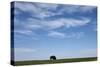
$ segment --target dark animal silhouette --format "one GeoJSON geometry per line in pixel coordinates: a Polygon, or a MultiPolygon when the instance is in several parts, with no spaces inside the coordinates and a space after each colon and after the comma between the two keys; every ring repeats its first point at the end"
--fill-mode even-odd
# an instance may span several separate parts
{"type": "Polygon", "coordinates": [[[50,60],[56,60],[56,56],[50,56],[50,60]]]}

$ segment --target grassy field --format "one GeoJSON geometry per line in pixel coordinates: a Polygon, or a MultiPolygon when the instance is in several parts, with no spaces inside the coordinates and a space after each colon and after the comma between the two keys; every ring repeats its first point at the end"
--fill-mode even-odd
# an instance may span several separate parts
{"type": "Polygon", "coordinates": [[[97,57],[88,57],[90,58],[86,57],[88,58],[76,58],[64,59],[52,60],[35,60],[23,61],[18,61],[14,62],[15,67],[16,66],[23,65],[30,65],[43,64],[47,64],[60,63],[65,63],[74,62],[78,62],[91,61],[96,61],[97,59],[97,57]]]}

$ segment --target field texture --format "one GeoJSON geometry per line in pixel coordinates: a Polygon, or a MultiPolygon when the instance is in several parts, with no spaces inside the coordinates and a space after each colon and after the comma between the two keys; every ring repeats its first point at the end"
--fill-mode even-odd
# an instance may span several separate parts
{"type": "Polygon", "coordinates": [[[36,60],[22,61],[15,61],[13,65],[15,66],[24,65],[31,65],[44,64],[49,64],[60,63],[64,63],[75,62],[79,62],[92,61],[96,61],[97,59],[97,57],[90,57],[88,58],[76,58],[64,59],[50,60],[36,60]]]}

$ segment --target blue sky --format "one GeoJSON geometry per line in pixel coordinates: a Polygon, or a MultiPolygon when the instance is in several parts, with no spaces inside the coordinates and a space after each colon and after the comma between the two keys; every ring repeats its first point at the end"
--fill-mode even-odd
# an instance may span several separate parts
{"type": "Polygon", "coordinates": [[[16,61],[25,60],[41,60],[50,59],[48,58],[52,55],[54,55],[58,58],[57,59],[69,58],[86,57],[96,57],[97,55],[97,7],[95,6],[74,5],[58,4],[42,3],[20,2],[15,2],[15,4],[14,9],[15,7],[14,16],[14,43],[15,55],[15,59],[16,61]]]}

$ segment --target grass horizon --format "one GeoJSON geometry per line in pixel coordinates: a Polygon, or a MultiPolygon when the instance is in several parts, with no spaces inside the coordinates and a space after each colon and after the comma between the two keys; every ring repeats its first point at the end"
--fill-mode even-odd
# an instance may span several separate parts
{"type": "Polygon", "coordinates": [[[75,62],[79,62],[92,61],[97,61],[97,57],[84,57],[82,58],[68,58],[64,59],[50,60],[29,60],[25,61],[27,60],[21,61],[11,61],[14,63],[12,65],[16,66],[27,65],[32,65],[45,64],[49,64],[60,63],[64,63],[75,62]]]}

